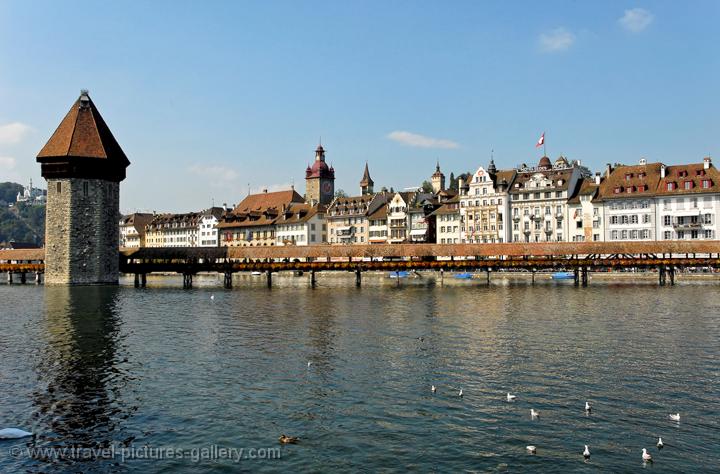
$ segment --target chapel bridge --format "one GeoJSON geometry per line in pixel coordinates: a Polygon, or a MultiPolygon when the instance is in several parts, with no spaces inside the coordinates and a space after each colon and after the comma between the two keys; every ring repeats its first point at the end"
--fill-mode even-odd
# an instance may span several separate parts
{"type": "MultiPolygon", "coordinates": [[[[313,287],[317,271],[347,271],[356,273],[356,284],[360,284],[363,271],[386,271],[391,272],[416,270],[471,271],[487,271],[488,282],[491,272],[499,270],[516,270],[532,272],[543,270],[574,271],[575,284],[587,285],[588,272],[626,269],[657,270],[660,285],[673,284],[676,270],[692,267],[720,269],[720,241],[673,241],[661,242],[649,241],[644,242],[619,242],[463,244],[324,245],[298,246],[191,248],[152,248],[122,249],[119,254],[121,273],[135,275],[136,286],[145,286],[146,275],[150,273],[175,273],[183,275],[183,285],[188,288],[192,286],[192,276],[201,272],[216,272],[224,275],[224,287],[232,287],[232,273],[258,271],[266,273],[268,285],[272,284],[272,273],[282,271],[310,272],[313,287]]],[[[44,250],[0,250],[0,271],[7,272],[10,282],[12,273],[21,274],[21,281],[25,282],[24,273],[36,272],[36,282],[44,269],[44,250]]]]}

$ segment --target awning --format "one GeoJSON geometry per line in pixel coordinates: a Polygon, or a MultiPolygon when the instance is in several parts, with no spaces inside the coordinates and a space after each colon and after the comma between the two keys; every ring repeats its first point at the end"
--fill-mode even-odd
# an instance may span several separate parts
{"type": "Polygon", "coordinates": [[[413,236],[423,236],[427,233],[427,229],[413,229],[415,230],[411,230],[410,235],[413,236]]]}

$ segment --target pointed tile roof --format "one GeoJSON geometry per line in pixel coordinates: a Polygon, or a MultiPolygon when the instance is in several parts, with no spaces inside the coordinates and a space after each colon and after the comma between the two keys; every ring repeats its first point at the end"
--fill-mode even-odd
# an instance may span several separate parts
{"type": "MultiPolygon", "coordinates": [[[[124,170],[130,163],[128,159],[90,98],[87,91],[83,90],[51,137],[36,157],[39,163],[69,163],[69,161],[102,160],[102,166],[107,167],[109,174],[115,174],[121,170],[124,179],[124,170]]],[[[97,173],[100,163],[93,163],[90,167],[97,173]]]]}
{"type": "Polygon", "coordinates": [[[374,184],[374,183],[369,174],[369,171],[368,164],[366,161],[363,177],[360,183],[360,186],[363,187],[369,186],[374,184]]]}

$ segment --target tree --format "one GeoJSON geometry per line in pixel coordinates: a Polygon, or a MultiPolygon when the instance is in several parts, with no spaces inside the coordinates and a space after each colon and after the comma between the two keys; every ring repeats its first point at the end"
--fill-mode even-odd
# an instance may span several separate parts
{"type": "Polygon", "coordinates": [[[457,187],[457,182],[456,180],[453,172],[450,173],[449,182],[450,180],[449,186],[449,190],[456,191],[457,191],[458,185],[457,187]]]}
{"type": "Polygon", "coordinates": [[[340,189],[339,189],[335,191],[334,197],[337,198],[343,198],[347,197],[347,195],[344,190],[340,189]]]}
{"type": "Polygon", "coordinates": [[[433,193],[434,191],[432,185],[429,181],[425,180],[422,184],[421,187],[423,192],[428,193],[433,193]]]}

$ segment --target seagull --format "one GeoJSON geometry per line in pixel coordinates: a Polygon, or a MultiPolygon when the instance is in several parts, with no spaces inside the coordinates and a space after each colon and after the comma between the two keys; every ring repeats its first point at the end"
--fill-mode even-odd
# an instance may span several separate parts
{"type": "Polygon", "coordinates": [[[592,409],[592,408],[589,402],[586,401],[585,406],[585,411],[588,413],[590,413],[592,409]]]}
{"type": "Polygon", "coordinates": [[[531,454],[536,454],[536,446],[532,445],[528,445],[527,447],[526,445],[526,450],[531,454]]]}
{"type": "Polygon", "coordinates": [[[312,362],[310,361],[307,362],[307,366],[309,369],[312,364],[312,362]]]}
{"type": "Polygon", "coordinates": [[[516,399],[516,395],[513,395],[508,392],[506,398],[508,402],[512,402],[513,401],[516,399]]]}
{"type": "Polygon", "coordinates": [[[664,444],[661,437],[660,437],[657,444],[658,449],[662,449],[664,446],[664,444]]]}
{"type": "Polygon", "coordinates": [[[436,391],[436,386],[434,385],[432,385],[431,388],[432,393],[435,393],[436,391]]]}
{"type": "Polygon", "coordinates": [[[652,462],[652,456],[647,452],[646,448],[643,448],[642,451],[642,458],[644,462],[652,462]]]}
{"type": "Polygon", "coordinates": [[[537,418],[539,416],[539,412],[538,412],[531,408],[531,418],[537,418]]]}
{"type": "Polygon", "coordinates": [[[463,391],[461,388],[458,395],[460,396],[458,397],[463,397],[463,391]]]}
{"type": "Polygon", "coordinates": [[[676,421],[679,422],[680,420],[680,414],[678,413],[676,414],[670,414],[669,417],[672,421],[676,421]]]}
{"type": "Polygon", "coordinates": [[[22,438],[30,436],[33,436],[33,434],[29,432],[20,429],[14,428],[6,428],[0,430],[0,439],[15,439],[22,438]]]}
{"type": "Polygon", "coordinates": [[[585,448],[583,452],[583,455],[585,459],[589,459],[590,457],[590,452],[588,446],[589,445],[585,445],[584,444],[585,448]]]}
{"type": "Polygon", "coordinates": [[[214,300],[215,296],[214,298],[214,295],[211,295],[210,298],[212,300],[214,300]]]}

